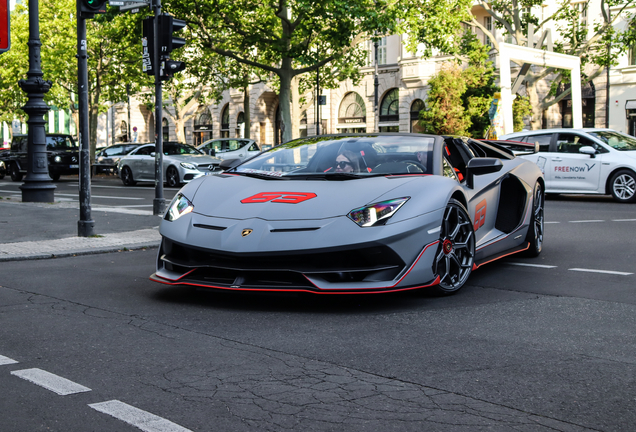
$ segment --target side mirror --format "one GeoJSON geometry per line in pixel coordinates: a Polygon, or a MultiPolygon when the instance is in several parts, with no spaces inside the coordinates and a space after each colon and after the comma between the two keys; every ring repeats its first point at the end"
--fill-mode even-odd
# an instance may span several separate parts
{"type": "Polygon", "coordinates": [[[474,184],[474,176],[475,176],[493,173],[500,171],[503,167],[503,164],[501,160],[497,158],[472,158],[468,163],[466,169],[466,183],[468,187],[472,189],[474,184]]]}
{"type": "Polygon", "coordinates": [[[579,148],[579,153],[586,154],[591,156],[591,158],[595,158],[596,150],[591,146],[583,146],[579,148]]]}
{"type": "Polygon", "coordinates": [[[223,159],[219,165],[219,166],[223,171],[228,170],[237,166],[241,163],[241,159],[223,159]]]}

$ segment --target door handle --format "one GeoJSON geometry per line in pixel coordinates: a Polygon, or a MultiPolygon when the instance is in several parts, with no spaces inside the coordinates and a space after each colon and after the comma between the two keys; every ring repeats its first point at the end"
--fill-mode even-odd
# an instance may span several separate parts
{"type": "Polygon", "coordinates": [[[557,162],[561,162],[563,160],[560,158],[554,158],[550,160],[557,162]]]}

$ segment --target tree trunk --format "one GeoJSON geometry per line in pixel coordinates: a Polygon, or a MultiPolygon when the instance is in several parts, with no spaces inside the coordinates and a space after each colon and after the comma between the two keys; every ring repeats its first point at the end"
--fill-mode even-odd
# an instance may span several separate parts
{"type": "Polygon", "coordinates": [[[281,66],[279,70],[280,86],[279,102],[282,137],[282,143],[292,140],[291,106],[291,82],[293,77],[292,72],[292,58],[283,58],[281,66]]]}
{"type": "Polygon", "coordinates": [[[294,76],[291,81],[291,86],[290,90],[291,94],[291,114],[292,136],[293,139],[298,138],[300,134],[299,135],[300,123],[299,125],[300,117],[300,111],[299,80],[299,76],[294,76]]]}
{"type": "Polygon", "coordinates": [[[250,84],[248,84],[243,87],[244,98],[243,100],[244,122],[244,138],[250,139],[251,133],[250,135],[251,124],[250,101],[250,84]]]}

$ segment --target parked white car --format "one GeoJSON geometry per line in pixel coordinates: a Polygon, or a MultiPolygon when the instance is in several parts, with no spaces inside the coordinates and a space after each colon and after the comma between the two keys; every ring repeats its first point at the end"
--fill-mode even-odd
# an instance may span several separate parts
{"type": "Polygon", "coordinates": [[[591,128],[582,129],[550,129],[520,132],[504,135],[500,139],[524,142],[539,145],[539,152],[520,156],[536,163],[544,173],[547,193],[606,194],[611,194],[617,202],[636,202],[636,138],[611,129],[591,128]]]}
{"type": "MultiPolygon", "coordinates": [[[[190,145],[168,142],[163,144],[163,175],[165,184],[170,187],[177,187],[194,179],[219,170],[220,159],[207,155],[190,145]]],[[[155,144],[148,144],[139,147],[120,159],[118,166],[118,171],[124,185],[129,186],[135,185],[139,181],[155,181],[155,144]]]]}
{"type": "Polygon", "coordinates": [[[247,159],[260,153],[261,150],[256,142],[250,139],[230,138],[221,138],[206,141],[197,148],[206,154],[217,157],[221,159],[237,159],[242,160],[247,159]]]}

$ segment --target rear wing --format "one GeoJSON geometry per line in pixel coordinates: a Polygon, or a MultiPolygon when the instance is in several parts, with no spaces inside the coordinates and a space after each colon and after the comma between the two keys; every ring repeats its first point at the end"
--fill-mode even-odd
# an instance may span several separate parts
{"type": "Polygon", "coordinates": [[[509,140],[481,140],[493,146],[503,150],[514,155],[531,154],[539,152],[539,143],[537,142],[533,144],[529,143],[509,140]]]}

